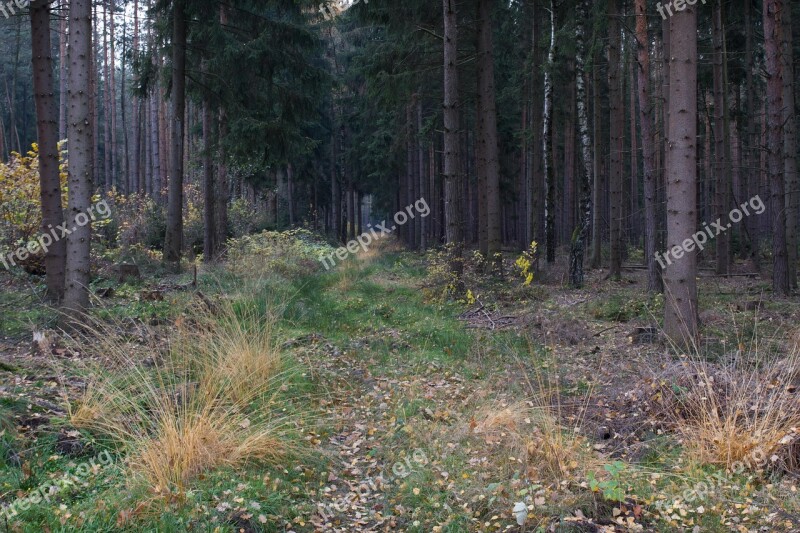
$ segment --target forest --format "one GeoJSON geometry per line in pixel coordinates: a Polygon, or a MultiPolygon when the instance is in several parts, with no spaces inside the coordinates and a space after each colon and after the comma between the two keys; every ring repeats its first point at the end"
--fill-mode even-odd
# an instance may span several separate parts
{"type": "Polygon", "coordinates": [[[798,124],[796,85],[800,71],[800,3],[793,0],[225,0],[0,0],[0,529],[5,531],[414,532],[800,532],[800,347],[798,124]]]}

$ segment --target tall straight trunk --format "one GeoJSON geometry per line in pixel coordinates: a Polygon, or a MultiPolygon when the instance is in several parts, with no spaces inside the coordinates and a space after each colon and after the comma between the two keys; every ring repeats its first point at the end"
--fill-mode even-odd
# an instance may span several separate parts
{"type": "Polygon", "coordinates": [[[213,154],[214,146],[212,130],[213,126],[213,113],[209,96],[205,96],[203,100],[203,111],[202,122],[204,146],[203,155],[203,186],[204,208],[204,260],[208,262],[213,261],[216,256],[216,234],[214,226],[215,222],[215,188],[213,154]]]}
{"type": "Polygon", "coordinates": [[[712,141],[713,137],[711,117],[713,113],[712,106],[713,96],[707,92],[703,95],[704,103],[703,108],[704,112],[703,121],[704,130],[703,141],[703,156],[702,160],[703,172],[703,182],[701,186],[701,190],[703,202],[700,208],[703,219],[707,221],[712,219],[712,213],[716,212],[715,207],[715,200],[712,202],[712,190],[711,185],[714,180],[714,173],[715,167],[713,163],[712,141]]]}
{"type": "Polygon", "coordinates": [[[585,21],[587,17],[587,0],[579,0],[576,29],[576,53],[575,64],[577,111],[582,161],[580,169],[581,173],[580,222],[573,235],[571,245],[570,268],[570,280],[573,287],[578,288],[582,287],[584,282],[584,256],[591,218],[592,204],[592,176],[594,161],[592,155],[592,142],[589,130],[588,99],[584,77],[585,73],[585,21]]]}
{"type": "MultiPolygon", "coordinates": [[[[126,68],[126,61],[121,61],[121,71],[120,75],[121,79],[120,104],[122,133],[123,135],[123,162],[122,177],[117,184],[121,192],[125,193],[129,193],[130,157],[130,151],[128,127],[126,93],[125,87],[127,87],[126,68]]],[[[123,38],[122,42],[122,56],[127,57],[127,39],[123,38]]],[[[127,34],[127,20],[123,17],[123,37],[127,34]]]]}
{"type": "Polygon", "coordinates": [[[459,284],[463,273],[463,227],[461,217],[461,198],[462,178],[460,164],[459,132],[460,128],[458,80],[458,30],[456,6],[455,0],[443,0],[444,34],[444,100],[443,104],[444,122],[444,189],[446,240],[450,247],[450,269],[459,284]]]}
{"type": "Polygon", "coordinates": [[[601,87],[601,81],[599,65],[599,54],[596,53],[593,63],[593,151],[595,155],[593,172],[592,197],[593,210],[592,221],[592,247],[590,261],[590,268],[595,269],[600,268],[602,263],[602,219],[601,200],[604,187],[603,183],[600,145],[602,136],[602,107],[600,95],[601,87]]]}
{"type": "Polygon", "coordinates": [[[696,227],[697,181],[696,153],[697,123],[697,12],[695,6],[687,5],[687,9],[675,13],[669,21],[670,41],[669,68],[670,74],[668,112],[669,122],[666,158],[667,184],[667,250],[672,251],[672,259],[667,258],[664,270],[664,278],[666,293],[664,329],[666,334],[673,343],[683,348],[691,345],[697,337],[697,295],[696,276],[697,272],[696,251],[690,251],[688,246],[684,248],[684,243],[691,242],[696,227]]]}
{"type": "Polygon", "coordinates": [[[478,43],[478,67],[480,84],[478,96],[481,102],[481,117],[477,118],[483,123],[483,138],[477,140],[485,145],[482,153],[485,158],[486,186],[487,247],[488,259],[498,266],[502,265],[501,248],[502,244],[501,227],[500,175],[499,164],[496,97],[494,67],[494,57],[491,10],[493,2],[489,0],[479,0],[478,43]]]}
{"type": "MultiPolygon", "coordinates": [[[[430,199],[427,189],[427,182],[425,158],[425,150],[422,136],[423,126],[423,117],[422,100],[418,97],[416,110],[417,122],[417,129],[418,133],[417,140],[418,182],[419,197],[429,203],[430,199]]],[[[420,250],[427,250],[426,218],[419,218],[418,226],[417,240],[420,250]]]]}
{"type": "MultiPolygon", "coordinates": [[[[129,177],[129,193],[141,192],[140,188],[141,160],[141,106],[139,97],[135,95],[131,96],[132,108],[132,138],[133,144],[132,159],[130,167],[131,173],[129,177]]],[[[132,53],[135,62],[138,56],[139,50],[139,23],[138,12],[139,0],[134,0],[134,23],[132,47],[133,47],[132,53]]]]}
{"type": "MultiPolygon", "coordinates": [[[[729,141],[726,135],[727,100],[726,95],[726,86],[724,78],[724,61],[726,60],[724,52],[724,31],[722,7],[722,1],[715,1],[713,6],[712,23],[712,36],[714,52],[713,73],[714,104],[715,186],[715,217],[723,221],[727,219],[730,203],[729,195],[730,191],[730,177],[729,162],[726,154],[729,141]]],[[[716,274],[721,275],[727,275],[730,271],[729,244],[729,232],[723,232],[715,237],[716,251],[716,274]]]]}
{"type": "Polygon", "coordinates": [[[644,254],[648,271],[648,291],[652,293],[660,293],[663,289],[660,270],[655,258],[656,250],[657,207],[656,193],[657,189],[655,171],[655,150],[653,134],[653,119],[650,94],[650,66],[649,43],[647,20],[647,0],[636,0],[636,29],[638,68],[638,106],[640,119],[642,154],[644,174],[644,192],[645,210],[644,233],[644,254]]]}
{"type": "Polygon", "coordinates": [[[331,167],[330,171],[331,189],[331,227],[333,235],[338,239],[341,234],[341,205],[340,190],[337,169],[338,158],[337,151],[337,137],[334,132],[331,141],[331,167]]]}
{"type": "Polygon", "coordinates": [[[172,138],[171,169],[169,183],[169,189],[166,236],[164,250],[164,260],[179,269],[182,252],[183,228],[183,196],[184,148],[185,84],[186,54],[186,39],[185,0],[174,0],[173,7],[173,34],[172,47],[173,57],[172,80],[172,98],[173,108],[172,119],[173,125],[172,138]]]}
{"type": "Polygon", "coordinates": [[[153,155],[152,145],[149,141],[149,134],[151,130],[151,125],[154,118],[152,112],[152,107],[148,98],[143,99],[144,120],[144,127],[142,131],[143,143],[145,155],[145,194],[152,198],[154,188],[153,179],[153,155]]]}
{"type": "Polygon", "coordinates": [[[61,17],[59,24],[59,61],[60,65],[59,76],[59,122],[58,137],[60,141],[66,139],[67,131],[67,76],[68,68],[67,45],[68,37],[67,33],[68,29],[68,0],[62,0],[60,5],[61,17]]]}
{"type": "Polygon", "coordinates": [[[639,200],[639,148],[637,126],[637,79],[634,70],[634,62],[632,59],[629,64],[628,75],[630,82],[630,105],[629,109],[630,125],[630,227],[631,234],[630,240],[637,248],[640,242],[641,226],[641,218],[639,200]]]}
{"type": "MultiPolygon", "coordinates": [[[[348,241],[355,239],[355,211],[354,194],[355,192],[353,179],[351,169],[348,168],[347,179],[346,206],[347,206],[346,219],[346,235],[345,240],[348,241]]],[[[406,225],[406,238],[408,238],[407,227],[406,225]]]]}
{"type": "Polygon", "coordinates": [[[103,113],[104,117],[103,128],[104,131],[103,136],[104,148],[103,152],[104,162],[104,191],[110,191],[112,186],[111,163],[111,131],[110,108],[110,80],[109,57],[108,18],[108,12],[107,5],[103,4],[103,113]]]}
{"type": "Polygon", "coordinates": [[[149,133],[150,137],[149,143],[152,156],[151,158],[152,168],[152,197],[157,199],[161,196],[162,182],[162,176],[161,159],[158,136],[159,112],[158,97],[158,93],[155,89],[151,94],[149,99],[150,113],[150,129],[149,133]]]}
{"type": "Polygon", "coordinates": [[[111,126],[111,162],[112,184],[116,184],[118,179],[119,172],[118,165],[117,130],[116,84],[115,37],[115,5],[114,0],[109,0],[110,18],[109,24],[110,38],[110,110],[111,118],[110,122],[111,126]]]}
{"type": "Polygon", "coordinates": [[[530,196],[529,209],[529,215],[530,221],[528,241],[543,244],[545,240],[543,233],[544,229],[543,218],[543,180],[542,163],[543,143],[541,136],[543,129],[543,105],[538,99],[542,93],[537,89],[540,85],[540,73],[542,69],[542,60],[540,47],[538,46],[541,35],[541,10],[537,9],[543,0],[535,0],[532,11],[531,54],[532,61],[531,72],[530,129],[531,133],[531,162],[529,171],[527,188],[530,196]]]}
{"type": "MultiPolygon", "coordinates": [[[[481,96],[482,72],[479,68],[476,77],[477,82],[476,93],[476,123],[475,132],[476,142],[473,143],[475,155],[475,162],[477,198],[476,204],[477,208],[477,238],[479,251],[485,259],[489,260],[487,202],[486,159],[485,151],[486,147],[485,140],[483,102],[481,96]]],[[[469,202],[470,207],[473,202],[469,202]]]]}
{"type": "Polygon", "coordinates": [[[785,8],[783,15],[783,32],[782,47],[783,69],[783,110],[784,138],[784,168],[786,180],[786,234],[789,282],[792,288],[797,288],[798,284],[797,266],[798,256],[798,211],[800,207],[800,191],[798,191],[797,156],[797,129],[795,108],[792,25],[791,4],[785,8]]]}
{"type": "MultiPolygon", "coordinates": [[[[30,14],[33,72],[33,86],[36,105],[39,152],[40,195],[42,211],[42,234],[50,234],[51,228],[55,228],[64,222],[62,209],[57,130],[59,117],[55,102],[53,64],[50,42],[50,8],[47,0],[36,0],[30,4],[30,14]]],[[[64,277],[66,242],[58,239],[45,251],[45,260],[47,295],[51,301],[59,301],[64,295],[64,277]]]]}
{"type": "Polygon", "coordinates": [[[295,212],[294,178],[294,171],[293,166],[290,162],[287,166],[287,194],[288,208],[289,224],[292,229],[296,223],[295,212]]]}
{"type": "Polygon", "coordinates": [[[782,19],[786,10],[783,0],[763,0],[763,23],[765,39],[765,55],[767,83],[767,137],[768,181],[770,186],[773,248],[773,292],[779,296],[788,296],[790,289],[790,281],[787,251],[785,199],[784,162],[781,150],[784,142],[783,131],[783,67],[781,59],[782,27],[782,19]]]}
{"type": "Polygon", "coordinates": [[[560,241],[571,242],[571,233],[575,228],[575,188],[576,173],[575,164],[576,156],[575,152],[576,146],[575,126],[576,122],[576,95],[574,66],[572,60],[567,60],[568,83],[569,89],[565,99],[568,104],[564,118],[564,125],[561,129],[564,138],[563,145],[563,177],[562,212],[560,224],[560,241]]]}
{"type": "Polygon", "coordinates": [[[219,256],[223,249],[228,238],[228,217],[229,185],[226,148],[224,143],[228,135],[228,121],[227,114],[224,107],[221,107],[219,114],[219,139],[218,144],[219,148],[218,157],[217,184],[215,213],[216,219],[214,224],[216,231],[217,256],[219,256]]]}
{"type": "Polygon", "coordinates": [[[92,13],[90,0],[71,0],[69,14],[70,21],[69,48],[69,119],[68,130],[70,161],[69,168],[69,199],[66,224],[72,231],[66,238],[65,292],[63,304],[65,309],[79,312],[87,308],[89,304],[91,225],[88,215],[91,201],[93,181],[92,114],[90,93],[92,72],[94,68],[92,61],[92,13]]]}
{"type": "Polygon", "coordinates": [[[610,112],[610,157],[609,178],[610,200],[610,240],[611,252],[610,277],[616,280],[621,279],[622,252],[623,241],[622,236],[623,206],[623,182],[624,164],[623,160],[624,142],[624,126],[625,112],[622,100],[621,77],[620,22],[621,13],[618,0],[608,0],[608,27],[609,35],[608,68],[610,112]]]}
{"type": "MultiPolygon", "coordinates": [[[[745,148],[746,182],[745,187],[751,198],[759,192],[759,168],[760,154],[756,140],[756,112],[753,75],[754,66],[753,61],[753,38],[752,11],[752,0],[743,0],[746,38],[745,43],[745,60],[746,76],[745,81],[747,130],[744,144],[745,148]]],[[[750,249],[745,256],[743,246],[743,257],[751,256],[756,270],[760,268],[758,251],[760,247],[759,240],[759,231],[758,220],[753,217],[748,217],[745,221],[750,239],[750,249]]]]}
{"type": "Polygon", "coordinates": [[[544,78],[543,142],[543,155],[546,193],[545,208],[546,257],[547,263],[554,263],[556,250],[555,205],[555,188],[553,142],[553,74],[556,50],[555,29],[555,12],[554,1],[550,0],[550,44],[544,78]]]}
{"type": "MultiPolygon", "coordinates": [[[[416,172],[417,168],[416,159],[416,124],[415,113],[416,103],[413,96],[411,101],[406,107],[406,203],[401,206],[401,209],[415,201],[415,196],[416,172]]],[[[415,235],[416,237],[414,220],[409,220],[404,226],[407,245],[412,248],[416,248],[415,235]]]]}
{"type": "MultiPolygon", "coordinates": [[[[93,24],[93,45],[91,49],[91,62],[92,66],[90,84],[91,117],[92,123],[91,133],[92,137],[93,159],[93,177],[98,183],[95,185],[100,186],[103,182],[99,180],[100,168],[99,133],[99,120],[100,112],[98,75],[101,65],[98,54],[98,47],[100,42],[97,30],[97,24],[93,24]]],[[[98,20],[96,3],[93,8],[93,14],[94,20],[98,20]]]]}

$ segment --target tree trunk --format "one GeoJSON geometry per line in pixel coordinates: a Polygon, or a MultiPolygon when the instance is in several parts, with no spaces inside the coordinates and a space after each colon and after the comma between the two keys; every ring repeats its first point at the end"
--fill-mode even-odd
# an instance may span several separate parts
{"type": "Polygon", "coordinates": [[[695,6],[687,5],[686,10],[676,12],[669,21],[670,41],[669,67],[670,71],[668,113],[669,120],[666,158],[667,186],[667,249],[673,256],[665,259],[664,278],[666,293],[664,329],[666,334],[674,344],[682,348],[690,347],[697,337],[697,295],[696,276],[697,272],[696,251],[690,251],[686,243],[691,243],[696,226],[697,184],[696,150],[697,124],[697,14],[695,6]]]}
{"type": "MultiPolygon", "coordinates": [[[[712,36],[714,52],[713,77],[714,99],[715,182],[715,216],[722,221],[727,220],[730,207],[729,195],[730,191],[730,176],[729,163],[726,153],[729,140],[726,135],[726,109],[727,105],[726,88],[724,77],[724,32],[722,8],[722,2],[719,0],[714,2],[712,18],[712,36]]],[[[724,232],[716,236],[716,274],[721,275],[727,275],[730,271],[729,244],[729,232],[724,232]]]]}
{"type": "Polygon", "coordinates": [[[553,120],[553,73],[556,49],[555,30],[555,12],[554,1],[550,0],[550,44],[544,78],[543,142],[543,155],[546,193],[545,208],[546,257],[547,263],[554,263],[556,250],[555,205],[555,188],[553,142],[553,130],[552,126],[553,120]]]}
{"type": "MultiPolygon", "coordinates": [[[[141,126],[141,120],[140,99],[135,95],[131,95],[132,109],[132,126],[133,148],[132,159],[130,167],[131,173],[128,177],[128,193],[140,192],[139,187],[140,180],[141,140],[140,130],[141,126]]],[[[135,63],[139,50],[139,27],[138,10],[139,0],[134,0],[134,25],[132,47],[132,54],[135,63]]]]}
{"type": "Polygon", "coordinates": [[[645,212],[644,237],[644,254],[648,271],[648,291],[652,293],[660,293],[663,289],[660,270],[655,258],[656,250],[657,207],[656,193],[657,189],[655,171],[654,156],[653,119],[649,87],[650,81],[650,69],[649,42],[647,23],[647,5],[646,0],[636,0],[636,29],[638,64],[638,104],[640,119],[642,152],[643,156],[645,212]]]}
{"type": "Polygon", "coordinates": [[[636,247],[640,245],[641,225],[641,217],[639,199],[639,148],[637,126],[637,79],[634,69],[634,62],[632,59],[629,64],[628,75],[630,82],[630,106],[629,110],[630,122],[630,211],[630,242],[636,247]]]}
{"type": "Polygon", "coordinates": [[[602,107],[600,95],[601,87],[600,71],[598,64],[600,55],[596,53],[593,63],[593,126],[594,162],[592,192],[593,215],[592,220],[592,251],[590,261],[590,268],[595,269],[600,268],[602,263],[602,219],[601,200],[604,187],[602,176],[602,170],[600,145],[602,136],[602,107]]]}
{"type": "Polygon", "coordinates": [[[625,112],[622,100],[621,81],[620,24],[619,20],[621,16],[618,0],[608,0],[608,29],[609,35],[608,68],[610,112],[610,160],[609,177],[610,199],[610,241],[611,251],[610,278],[617,280],[621,279],[622,251],[623,242],[622,237],[623,203],[623,178],[624,124],[625,112]]]}
{"type": "Polygon", "coordinates": [[[223,106],[219,113],[219,128],[218,147],[219,145],[217,179],[216,200],[215,213],[216,219],[214,224],[216,231],[216,239],[217,248],[216,252],[218,257],[223,251],[228,238],[228,217],[229,187],[228,172],[226,148],[224,143],[228,135],[228,121],[227,114],[223,106]]]}
{"type": "Polygon", "coordinates": [[[112,185],[118,183],[119,170],[118,166],[117,129],[116,85],[115,60],[115,5],[114,0],[109,0],[109,6],[111,13],[109,25],[110,33],[110,108],[111,118],[110,122],[111,126],[111,163],[112,185]]]}
{"type": "Polygon", "coordinates": [[[94,67],[92,63],[92,13],[90,0],[71,0],[69,14],[70,21],[69,48],[69,122],[68,127],[69,149],[69,200],[66,223],[71,232],[67,237],[66,248],[65,292],[63,304],[66,310],[81,312],[89,306],[91,224],[88,215],[91,202],[93,179],[92,115],[90,94],[91,78],[94,67]]]}
{"type": "Polygon", "coordinates": [[[487,245],[488,259],[496,266],[502,266],[502,254],[500,180],[498,145],[496,97],[494,67],[494,55],[492,33],[492,20],[491,11],[493,2],[489,0],[479,0],[478,43],[479,98],[481,115],[478,119],[483,123],[483,137],[478,139],[478,143],[482,143],[485,147],[481,152],[485,158],[484,169],[486,173],[486,201],[487,245]]]}
{"type": "Polygon", "coordinates": [[[450,247],[450,270],[460,284],[463,271],[463,230],[461,218],[461,190],[462,182],[460,166],[459,125],[458,60],[458,50],[457,46],[458,32],[456,4],[455,0],[443,0],[444,28],[444,170],[444,183],[446,234],[447,243],[450,247]]]}
{"type": "MultiPolygon", "coordinates": [[[[55,101],[53,67],[50,42],[50,8],[47,0],[36,0],[30,4],[34,96],[36,104],[39,153],[40,194],[42,210],[42,235],[50,235],[50,231],[63,223],[63,213],[62,209],[57,130],[59,117],[55,101]]],[[[45,251],[45,259],[47,295],[51,301],[59,301],[64,295],[64,275],[66,242],[58,238],[45,251]]]]}
{"type": "Polygon", "coordinates": [[[172,96],[173,108],[172,118],[173,124],[172,138],[171,169],[169,183],[167,226],[164,250],[164,260],[179,270],[182,253],[183,225],[182,210],[183,199],[184,143],[185,87],[186,47],[185,0],[174,0],[173,7],[173,42],[172,96]]]}
{"type": "Polygon", "coordinates": [[[213,116],[211,104],[207,95],[203,98],[203,113],[202,122],[204,146],[203,159],[203,183],[204,205],[204,262],[212,262],[216,256],[215,207],[215,188],[213,155],[214,147],[212,131],[213,116]]]}
{"type": "Polygon", "coordinates": [[[782,18],[786,11],[783,0],[763,0],[763,23],[765,39],[765,61],[767,81],[767,138],[768,180],[770,188],[773,241],[773,292],[779,296],[789,295],[790,285],[786,236],[786,205],[784,175],[784,162],[782,158],[783,132],[783,71],[780,53],[782,28],[782,18]]]}
{"type": "MultiPolygon", "coordinates": [[[[68,27],[67,23],[68,19],[68,0],[62,0],[60,7],[61,15],[61,19],[59,23],[60,32],[59,39],[59,58],[60,62],[59,81],[60,98],[59,99],[59,129],[58,131],[59,141],[66,139],[67,133],[67,90],[68,60],[67,53],[68,27]]],[[[3,155],[0,150],[0,157],[3,155]]]]}
{"type": "MultiPolygon", "coordinates": [[[[745,81],[746,101],[747,108],[746,112],[747,128],[744,146],[745,146],[746,182],[745,187],[751,198],[759,192],[760,160],[760,155],[756,141],[756,112],[753,76],[753,39],[752,8],[752,0],[743,0],[746,38],[745,49],[745,59],[746,77],[745,81]]],[[[750,250],[746,256],[743,252],[743,257],[751,257],[756,269],[760,269],[759,253],[759,227],[758,220],[753,217],[747,217],[745,221],[750,239],[750,250]]]]}
{"type": "Polygon", "coordinates": [[[782,45],[783,71],[783,113],[784,135],[784,164],[786,183],[786,233],[788,273],[791,288],[797,288],[798,284],[797,268],[798,254],[798,238],[797,234],[800,197],[797,169],[797,131],[795,107],[792,24],[791,4],[784,9],[783,18],[783,40],[782,45]]]}
{"type": "Polygon", "coordinates": [[[577,17],[576,34],[576,50],[575,67],[577,99],[577,110],[582,159],[581,174],[581,189],[580,222],[574,233],[571,245],[570,268],[570,280],[573,287],[578,288],[582,287],[584,283],[584,256],[591,218],[592,204],[592,175],[594,162],[592,155],[592,142],[589,131],[588,102],[584,77],[585,73],[585,22],[587,15],[587,0],[579,0],[577,17]]]}
{"type": "Polygon", "coordinates": [[[112,187],[111,162],[111,131],[110,108],[110,80],[109,57],[108,18],[108,10],[106,5],[103,5],[103,110],[104,118],[103,127],[104,131],[103,135],[104,149],[104,191],[110,191],[112,187]]]}

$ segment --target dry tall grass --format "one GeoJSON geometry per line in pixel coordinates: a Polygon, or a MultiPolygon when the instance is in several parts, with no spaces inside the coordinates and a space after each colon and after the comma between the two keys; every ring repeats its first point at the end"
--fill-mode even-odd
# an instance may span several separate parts
{"type": "Polygon", "coordinates": [[[762,350],[754,339],[749,350],[741,342],[736,352],[718,362],[707,362],[698,351],[680,361],[666,363],[654,382],[657,391],[654,397],[686,448],[698,461],[730,468],[739,462],[752,469],[780,466],[772,463],[792,464],[796,462],[792,449],[800,431],[800,399],[798,395],[798,378],[800,374],[800,352],[794,341],[782,355],[762,350]]]}
{"type": "Polygon", "coordinates": [[[272,461],[299,450],[292,435],[303,422],[295,416],[283,414],[281,392],[288,371],[275,340],[274,317],[257,312],[255,305],[219,302],[210,309],[204,306],[191,310],[191,318],[179,321],[167,345],[156,354],[150,345],[150,357],[144,360],[116,328],[96,323],[89,327],[91,334],[81,341],[98,355],[102,363],[89,368],[90,382],[82,401],[70,411],[72,423],[109,437],[126,453],[131,473],[159,490],[182,494],[199,474],[225,466],[238,467],[250,461],[272,461]]]}

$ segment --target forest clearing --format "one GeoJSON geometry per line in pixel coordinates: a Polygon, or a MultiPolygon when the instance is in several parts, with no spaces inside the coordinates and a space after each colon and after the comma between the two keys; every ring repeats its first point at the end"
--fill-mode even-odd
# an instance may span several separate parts
{"type": "Polygon", "coordinates": [[[414,532],[800,532],[800,314],[797,229],[800,223],[795,84],[800,3],[782,0],[632,1],[547,0],[333,1],[317,4],[303,0],[25,0],[0,6],[0,309],[0,531],[414,532]]]}

